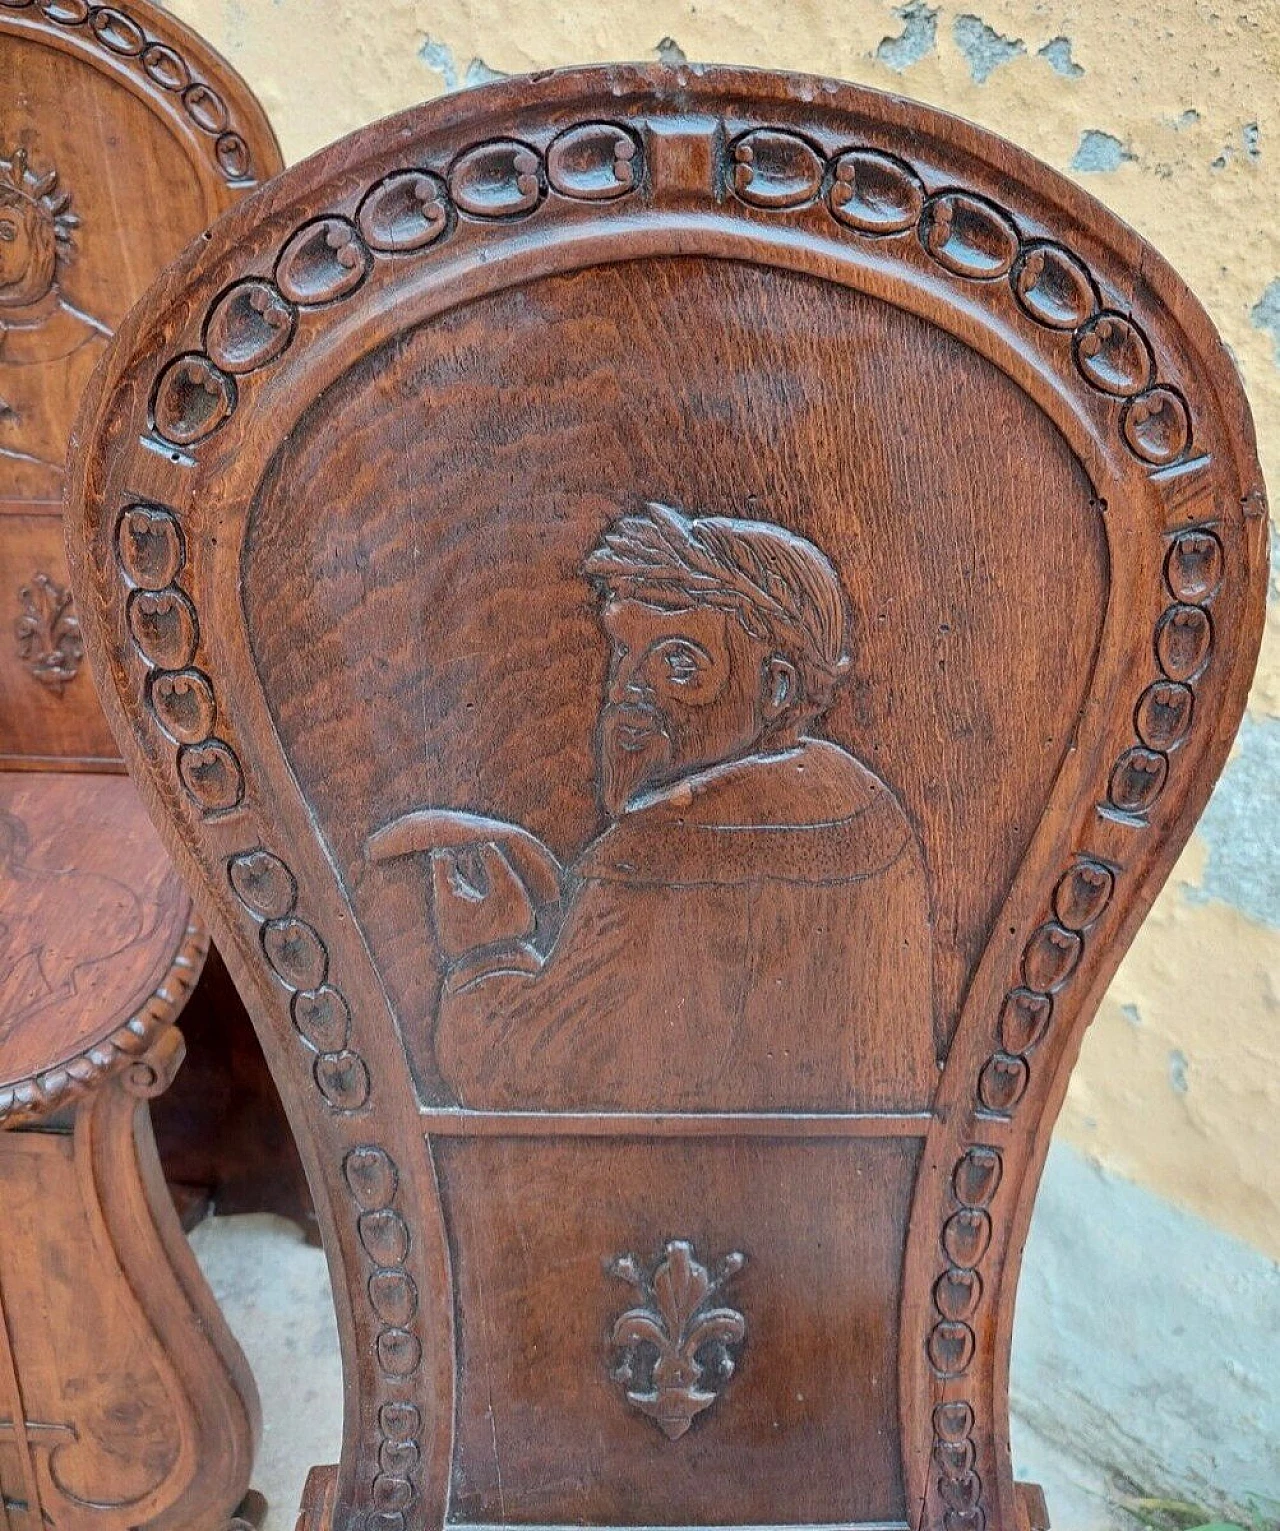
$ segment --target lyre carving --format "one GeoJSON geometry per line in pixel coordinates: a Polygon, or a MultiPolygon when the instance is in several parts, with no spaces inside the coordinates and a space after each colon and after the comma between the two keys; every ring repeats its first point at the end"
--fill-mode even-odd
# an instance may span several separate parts
{"type": "Polygon", "coordinates": [[[690,1241],[668,1241],[663,1258],[649,1275],[634,1255],[625,1255],[612,1262],[611,1273],[635,1287],[644,1301],[620,1316],[613,1327],[612,1344],[622,1355],[612,1374],[626,1389],[627,1401],[655,1422],[672,1442],[685,1434],[696,1416],[711,1406],[737,1367],[734,1353],[746,1338],[746,1319],[735,1308],[711,1303],[718,1291],[745,1266],[746,1256],[736,1251],[722,1258],[713,1276],[695,1257],[690,1241]]]}

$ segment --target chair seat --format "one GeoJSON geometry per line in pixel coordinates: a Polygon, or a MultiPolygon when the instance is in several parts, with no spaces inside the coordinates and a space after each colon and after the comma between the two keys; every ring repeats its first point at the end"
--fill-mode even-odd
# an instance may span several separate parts
{"type": "Polygon", "coordinates": [[[0,772],[0,1069],[0,1126],[10,1126],[49,1114],[138,1057],[175,1018],[202,965],[208,941],[187,893],[154,831],[131,782],[123,776],[75,773],[0,772]]]}

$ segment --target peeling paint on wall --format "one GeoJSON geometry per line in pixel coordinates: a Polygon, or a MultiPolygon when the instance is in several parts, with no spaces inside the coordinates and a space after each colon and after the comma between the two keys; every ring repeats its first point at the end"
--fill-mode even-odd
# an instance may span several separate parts
{"type": "Polygon", "coordinates": [[[1235,160],[1242,158],[1247,164],[1256,165],[1261,157],[1261,136],[1259,124],[1254,120],[1241,125],[1238,132],[1238,137],[1227,143],[1211,163],[1211,169],[1216,172],[1223,170],[1235,160]]]}
{"type": "Polygon", "coordinates": [[[1242,140],[1245,154],[1248,159],[1255,162],[1261,158],[1261,138],[1259,124],[1255,122],[1249,122],[1244,125],[1241,131],[1242,140]]]}
{"type": "Polygon", "coordinates": [[[467,88],[505,78],[504,73],[491,68],[478,56],[472,58],[460,76],[453,53],[449,45],[427,36],[420,48],[420,57],[431,69],[440,74],[446,89],[467,88]]]}
{"type": "Polygon", "coordinates": [[[935,50],[937,29],[937,10],[929,8],[922,0],[909,0],[908,4],[895,9],[894,14],[904,24],[900,35],[883,37],[875,50],[875,58],[892,69],[900,72],[919,62],[935,50]]]}
{"type": "Polygon", "coordinates": [[[1234,906],[1251,919],[1280,930],[1280,718],[1245,716],[1239,733],[1236,747],[1197,830],[1208,845],[1209,853],[1200,887],[1189,895],[1195,898],[1215,898],[1234,906]]]}
{"type": "Polygon", "coordinates": [[[953,35],[957,46],[968,62],[972,78],[977,84],[984,84],[994,71],[1027,51],[1022,39],[1003,36],[975,15],[965,14],[957,17],[953,27],[953,35]]]}
{"type": "Polygon", "coordinates": [[[1064,36],[1059,36],[1051,40],[1036,51],[1038,56],[1045,59],[1056,73],[1066,78],[1080,78],[1085,72],[1083,68],[1072,59],[1072,47],[1070,39],[1064,36]]]}
{"type": "Polygon", "coordinates": [[[1103,173],[1117,171],[1124,163],[1134,161],[1136,157],[1121,139],[1105,131],[1094,129],[1086,129],[1081,136],[1070,166],[1072,170],[1082,173],[1103,173]]]}

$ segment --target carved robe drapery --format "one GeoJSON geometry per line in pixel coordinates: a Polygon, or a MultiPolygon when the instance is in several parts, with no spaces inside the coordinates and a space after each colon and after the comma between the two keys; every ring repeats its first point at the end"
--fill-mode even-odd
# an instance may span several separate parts
{"type": "Polygon", "coordinates": [[[544,955],[533,943],[495,948],[452,970],[443,984],[436,1033],[437,1054],[444,1077],[467,1107],[653,1110],[865,1110],[928,1104],[937,1076],[932,1024],[929,910],[923,862],[909,823],[888,788],[849,754],[826,741],[806,740],[797,749],[714,768],[643,799],[589,846],[571,872],[560,933],[544,955]]]}
{"type": "Polygon", "coordinates": [[[54,290],[40,302],[23,308],[0,308],[0,495],[21,500],[58,500],[61,495],[67,424],[74,414],[76,404],[110,337],[108,329],[63,302],[54,290]]]}

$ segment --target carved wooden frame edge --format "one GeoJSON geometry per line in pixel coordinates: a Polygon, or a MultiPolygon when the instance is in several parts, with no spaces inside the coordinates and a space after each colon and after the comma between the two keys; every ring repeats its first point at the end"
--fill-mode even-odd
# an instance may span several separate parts
{"type": "Polygon", "coordinates": [[[159,1042],[181,1013],[203,967],[210,941],[208,929],[191,913],[188,904],[188,917],[179,942],[160,981],[126,1021],[115,1024],[99,1039],[70,1058],[16,1080],[0,1082],[0,1129],[30,1125],[94,1092],[105,1079],[140,1068],[145,1054],[159,1042]]]}
{"type": "MultiPolygon", "coordinates": [[[[246,190],[269,178],[282,164],[278,141],[263,108],[234,69],[197,33],[170,12],[132,0],[110,5],[74,0],[55,6],[36,0],[0,0],[0,34],[30,40],[84,59],[116,79],[167,123],[192,157],[207,165],[218,181],[230,189],[246,190]],[[208,82],[212,76],[220,81],[217,89],[208,82]]],[[[211,198],[207,203],[210,220],[220,209],[211,198]]]]}
{"type": "Polygon", "coordinates": [[[249,1481],[262,1426],[255,1379],[210,1290],[178,1220],[151,1133],[146,1104],[169,1087],[186,1054],[181,1031],[169,1025],[146,1053],[132,1058],[92,1092],[72,1127],[72,1148],[98,1260],[116,1272],[130,1294],[137,1321],[155,1335],[153,1357],[176,1407],[186,1412],[178,1458],[159,1480],[128,1509],[146,1531],[224,1531],[249,1481]]]}

